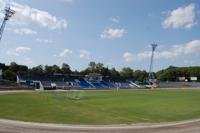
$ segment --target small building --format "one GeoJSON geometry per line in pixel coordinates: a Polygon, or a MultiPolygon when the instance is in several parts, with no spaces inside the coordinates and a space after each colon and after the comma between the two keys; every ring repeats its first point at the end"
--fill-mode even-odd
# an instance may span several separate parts
{"type": "Polygon", "coordinates": [[[89,73],[89,74],[85,76],[85,79],[90,82],[99,82],[103,80],[103,76],[101,74],[95,73],[89,73]]]}
{"type": "Polygon", "coordinates": [[[190,77],[190,81],[195,82],[197,82],[198,78],[196,77],[190,77]]]}
{"type": "Polygon", "coordinates": [[[184,82],[188,80],[184,77],[179,77],[179,81],[184,82]]]}

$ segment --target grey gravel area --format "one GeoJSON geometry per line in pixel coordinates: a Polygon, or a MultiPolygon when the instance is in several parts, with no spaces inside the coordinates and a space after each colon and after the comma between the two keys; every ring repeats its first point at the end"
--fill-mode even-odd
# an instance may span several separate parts
{"type": "Polygon", "coordinates": [[[50,124],[45,124],[35,123],[25,122],[6,120],[2,120],[1,118],[0,123],[0,133],[113,133],[111,132],[118,133],[200,133],[200,120],[187,121],[183,122],[171,123],[149,124],[145,124],[127,125],[115,125],[105,126],[101,125],[97,126],[91,126],[87,125],[87,126],[70,125],[50,124]]]}

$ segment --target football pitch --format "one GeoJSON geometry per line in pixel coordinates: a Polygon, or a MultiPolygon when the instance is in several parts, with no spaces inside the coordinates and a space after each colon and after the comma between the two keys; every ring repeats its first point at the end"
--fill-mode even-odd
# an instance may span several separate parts
{"type": "Polygon", "coordinates": [[[0,118],[5,119],[17,120],[34,122],[51,123],[73,124],[90,125],[97,125],[122,124],[145,123],[149,123],[166,122],[187,120],[200,118],[200,90],[181,90],[169,89],[165,90],[158,89],[160,90],[122,90],[118,91],[114,90],[102,91],[87,91],[75,92],[81,94],[80,100],[74,99],[70,97],[76,93],[67,91],[65,92],[32,92],[22,93],[0,94],[0,118]]]}

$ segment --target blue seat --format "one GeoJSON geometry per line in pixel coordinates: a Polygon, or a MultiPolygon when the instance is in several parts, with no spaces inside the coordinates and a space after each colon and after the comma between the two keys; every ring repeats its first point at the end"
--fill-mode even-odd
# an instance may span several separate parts
{"type": "Polygon", "coordinates": [[[79,85],[83,88],[93,88],[93,86],[91,85],[83,79],[81,77],[79,80],[79,85]]]}

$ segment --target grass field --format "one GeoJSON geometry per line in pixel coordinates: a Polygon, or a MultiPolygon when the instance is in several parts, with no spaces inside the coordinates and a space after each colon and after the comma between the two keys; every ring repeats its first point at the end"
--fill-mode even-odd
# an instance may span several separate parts
{"type": "Polygon", "coordinates": [[[128,124],[135,123],[176,121],[200,118],[200,90],[124,90],[119,92],[115,91],[85,91],[82,99],[78,100],[73,100],[66,97],[70,92],[65,92],[59,93],[59,97],[55,97],[55,94],[51,92],[40,92],[22,93],[4,94],[0,94],[0,118],[16,120],[30,121],[35,122],[53,123],[74,124],[128,124]]]}

